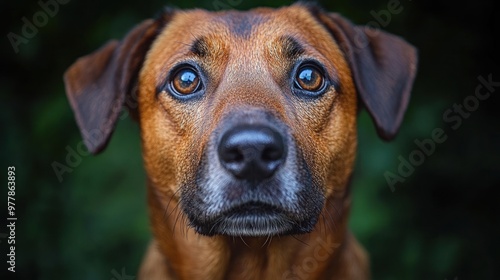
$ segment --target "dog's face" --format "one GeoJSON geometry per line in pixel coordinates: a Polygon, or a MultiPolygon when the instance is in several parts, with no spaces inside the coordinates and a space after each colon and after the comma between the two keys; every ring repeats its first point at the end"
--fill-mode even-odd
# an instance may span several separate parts
{"type": "Polygon", "coordinates": [[[287,9],[216,13],[197,11],[175,15],[153,44],[146,59],[139,80],[140,121],[143,138],[143,149],[147,171],[157,187],[168,191],[179,201],[192,226],[200,233],[208,235],[219,234],[253,236],[308,232],[313,228],[324,203],[324,198],[336,191],[343,191],[353,163],[356,139],[355,123],[357,99],[349,68],[338,46],[325,28],[301,9],[296,7],[287,9]],[[179,34],[187,34],[180,39],[179,34]]]}
{"type": "Polygon", "coordinates": [[[120,43],[111,43],[96,53],[77,62],[66,74],[67,90],[86,142],[93,153],[105,147],[118,113],[110,111],[114,102],[123,103],[126,95],[137,90],[145,167],[154,192],[166,202],[179,203],[190,224],[197,232],[205,235],[262,236],[305,233],[312,230],[328,198],[343,195],[352,171],[356,147],[356,120],[359,103],[368,109],[382,138],[388,139],[394,136],[401,122],[415,73],[416,55],[414,49],[401,39],[379,31],[371,31],[355,26],[336,14],[327,14],[314,7],[296,5],[280,9],[258,9],[246,12],[224,12],[212,13],[200,10],[184,12],[167,12],[158,20],[145,22],[134,30],[120,43]],[[103,97],[105,90],[113,93],[103,97]]]}

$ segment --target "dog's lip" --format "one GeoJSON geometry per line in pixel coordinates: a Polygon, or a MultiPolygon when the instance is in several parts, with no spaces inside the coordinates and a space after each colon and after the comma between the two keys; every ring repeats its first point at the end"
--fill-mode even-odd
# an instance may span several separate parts
{"type": "Polygon", "coordinates": [[[277,235],[285,233],[291,230],[294,224],[290,218],[286,215],[286,211],[282,210],[277,206],[261,202],[248,202],[230,208],[219,215],[211,224],[208,231],[203,231],[208,235],[220,234],[232,236],[254,236],[252,237],[262,236],[277,235]]]}
{"type": "Polygon", "coordinates": [[[243,204],[232,207],[224,212],[222,215],[225,216],[238,216],[261,215],[267,215],[278,214],[282,211],[276,206],[266,203],[253,201],[251,202],[243,203],[243,204]]]}

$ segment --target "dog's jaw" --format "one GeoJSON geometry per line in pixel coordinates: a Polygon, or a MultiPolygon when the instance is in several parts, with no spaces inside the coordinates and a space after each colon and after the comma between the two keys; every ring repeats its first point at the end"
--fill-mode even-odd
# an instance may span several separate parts
{"type": "Polygon", "coordinates": [[[305,263],[313,258],[317,263],[317,269],[307,274],[304,279],[322,279],[326,274],[331,279],[369,279],[368,258],[364,251],[346,229],[350,204],[349,193],[344,193],[327,200],[317,223],[311,233],[289,236],[266,236],[260,237],[215,235],[210,237],[200,235],[188,226],[188,221],[182,217],[183,211],[176,200],[168,203],[153,193],[154,186],[150,186],[150,208],[155,238],[154,243],[149,249],[142,266],[139,279],[155,280],[174,279],[295,279],[305,263]],[[178,218],[165,220],[165,215],[178,218]],[[158,269],[159,264],[163,269],[158,269]],[[160,276],[159,271],[164,271],[160,276]]]}

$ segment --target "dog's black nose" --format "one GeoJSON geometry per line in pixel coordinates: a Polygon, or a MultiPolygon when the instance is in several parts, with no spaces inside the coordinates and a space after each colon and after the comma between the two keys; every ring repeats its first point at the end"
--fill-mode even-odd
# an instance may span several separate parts
{"type": "Polygon", "coordinates": [[[239,179],[254,181],[259,181],[271,177],[279,167],[285,160],[287,151],[285,142],[283,136],[277,131],[270,127],[262,125],[248,125],[233,128],[228,131],[222,136],[218,146],[218,151],[219,159],[223,167],[239,179]]]}

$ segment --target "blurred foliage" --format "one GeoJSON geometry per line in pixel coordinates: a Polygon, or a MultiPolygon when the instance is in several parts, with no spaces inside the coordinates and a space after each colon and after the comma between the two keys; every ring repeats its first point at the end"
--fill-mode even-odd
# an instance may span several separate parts
{"type": "MultiPolygon", "coordinates": [[[[479,0],[467,5],[442,1],[421,1],[401,0],[402,13],[392,15],[390,22],[384,29],[402,36],[418,47],[420,59],[419,72],[409,109],[398,138],[389,144],[379,140],[367,114],[361,112],[359,122],[359,152],[353,185],[354,199],[350,227],[370,254],[374,279],[499,279],[500,234],[498,192],[500,185],[500,136],[498,112],[499,100],[496,91],[454,131],[443,119],[443,113],[475,92],[477,77],[492,74],[494,81],[500,81],[498,53],[498,20],[492,1],[479,0]],[[400,155],[406,159],[416,147],[414,140],[430,138],[434,128],[442,128],[448,137],[403,183],[398,183],[392,193],[384,177],[386,171],[397,173],[400,155]]],[[[2,4],[2,19],[8,21],[0,26],[4,38],[1,45],[2,64],[0,77],[1,167],[17,166],[17,235],[17,279],[113,279],[113,271],[135,275],[150,236],[145,197],[145,174],[142,166],[138,126],[128,118],[120,121],[110,144],[105,152],[98,156],[81,156],[79,164],[59,182],[51,166],[54,161],[64,163],[69,149],[75,150],[81,139],[63,89],[62,73],[77,57],[90,53],[111,38],[119,38],[141,20],[153,16],[165,5],[187,8],[199,7],[214,10],[214,0],[188,0],[175,2],[153,1],[70,1],[59,9],[27,44],[22,44],[16,55],[5,35],[11,32],[20,34],[24,16],[29,19],[41,9],[37,1],[9,1],[2,4]]],[[[329,10],[340,12],[357,23],[364,24],[374,20],[373,13],[387,8],[388,0],[352,0],[320,3],[329,10]]],[[[289,1],[259,1],[242,1],[236,8],[243,9],[264,5],[275,6],[288,5],[289,1]]],[[[2,261],[6,254],[6,242],[2,239],[0,245],[2,261]]],[[[6,199],[2,199],[1,208],[6,210],[6,199]]],[[[3,209],[1,219],[5,220],[6,213],[3,209]]],[[[3,261],[2,274],[7,272],[3,261]]],[[[224,3],[240,2],[220,0],[224,3]]]]}

